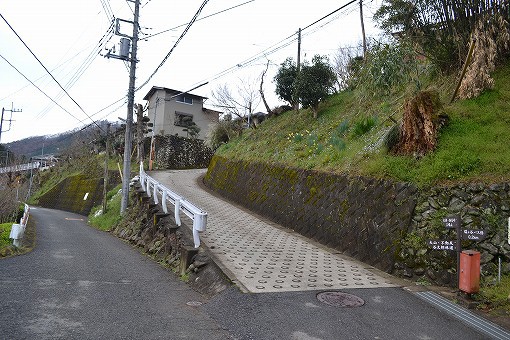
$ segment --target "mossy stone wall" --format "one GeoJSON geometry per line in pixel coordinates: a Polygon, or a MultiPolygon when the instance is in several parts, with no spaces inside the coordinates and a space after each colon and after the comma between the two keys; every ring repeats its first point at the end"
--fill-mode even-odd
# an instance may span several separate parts
{"type": "Polygon", "coordinates": [[[417,198],[417,190],[413,185],[363,177],[351,177],[307,170],[287,168],[277,165],[229,160],[216,155],[212,160],[205,178],[205,184],[218,193],[269,218],[277,223],[388,272],[392,271],[398,246],[396,241],[406,234],[412,218],[417,198]]]}
{"type": "Polygon", "coordinates": [[[460,216],[462,229],[469,229],[484,230],[487,236],[483,239],[478,241],[462,241],[462,250],[475,250],[481,252],[481,276],[488,282],[495,282],[498,275],[500,259],[502,275],[510,273],[510,245],[508,241],[508,220],[510,216],[510,183],[503,182],[488,185],[480,183],[465,183],[422,190],[418,196],[417,204],[408,234],[400,240],[401,250],[398,254],[394,274],[415,279],[422,277],[434,283],[456,285],[456,253],[443,251],[432,250],[427,245],[428,239],[456,240],[457,236],[455,229],[446,229],[442,221],[445,216],[456,214],[460,216]]]}
{"type": "Polygon", "coordinates": [[[72,212],[83,215],[88,215],[92,208],[93,207],[101,204],[103,193],[103,179],[101,178],[90,179],[85,175],[76,175],[65,179],[58,184],[45,194],[39,198],[39,205],[46,208],[57,209],[72,212]],[[86,200],[84,200],[86,193],[89,193],[86,200]]]}
{"type": "MultiPolygon", "coordinates": [[[[203,140],[187,138],[171,135],[159,136],[155,136],[155,169],[182,169],[205,168],[207,167],[214,153],[210,148],[205,145],[203,140]]],[[[145,154],[149,156],[150,146],[150,138],[146,138],[144,148],[146,150],[145,154]]]]}

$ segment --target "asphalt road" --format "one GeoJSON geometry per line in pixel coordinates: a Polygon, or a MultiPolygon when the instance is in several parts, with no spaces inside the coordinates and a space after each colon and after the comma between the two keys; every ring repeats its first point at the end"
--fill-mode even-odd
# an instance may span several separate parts
{"type": "Polygon", "coordinates": [[[201,301],[201,297],[173,274],[112,235],[99,231],[87,226],[83,216],[55,210],[38,208],[30,210],[37,226],[36,248],[29,254],[0,260],[0,339],[216,339],[221,340],[230,338],[207,313],[187,304],[188,302],[201,301]]]}
{"type": "Polygon", "coordinates": [[[248,340],[284,339],[299,340],[381,339],[487,339],[487,337],[400,288],[347,289],[343,291],[359,297],[365,302],[361,307],[334,307],[318,301],[316,291],[276,293],[246,294],[233,287],[208,301],[193,291],[173,274],[115,237],[87,226],[83,216],[59,211],[39,208],[31,210],[37,226],[37,243],[34,251],[26,255],[0,260],[0,339],[231,339],[248,340]],[[196,301],[204,303],[194,307],[196,301]]]}

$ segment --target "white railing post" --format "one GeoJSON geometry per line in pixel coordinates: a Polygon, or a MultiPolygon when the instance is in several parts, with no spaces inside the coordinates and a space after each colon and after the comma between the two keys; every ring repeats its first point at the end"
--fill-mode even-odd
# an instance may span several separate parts
{"type": "Polygon", "coordinates": [[[180,209],[181,205],[181,201],[180,198],[176,198],[175,201],[175,205],[174,216],[176,224],[179,226],[181,225],[181,222],[179,214],[180,209]]]}
{"type": "Polygon", "coordinates": [[[13,245],[17,247],[21,247],[21,241],[24,235],[25,228],[28,221],[30,208],[26,203],[24,206],[24,213],[22,218],[21,219],[19,224],[16,224],[16,223],[12,225],[9,237],[11,239],[13,239],[13,245]]]}
{"type": "Polygon", "coordinates": [[[173,192],[149,176],[144,172],[142,163],[140,166],[140,184],[149,197],[152,195],[155,204],[159,204],[158,193],[159,189],[161,192],[161,204],[164,212],[168,213],[167,201],[174,204],[174,216],[176,225],[181,226],[180,211],[184,212],[186,216],[192,219],[193,223],[193,228],[192,230],[195,247],[197,249],[200,245],[199,232],[202,232],[206,230],[207,218],[207,213],[203,211],[194,205],[173,192]],[[151,194],[151,185],[153,186],[151,194]]]}
{"type": "Polygon", "coordinates": [[[167,192],[168,191],[164,190],[162,192],[162,200],[161,204],[164,212],[166,214],[168,214],[168,208],[166,204],[167,196],[167,192]]]}
{"type": "Polygon", "coordinates": [[[158,198],[157,196],[157,192],[158,184],[156,181],[154,184],[153,192],[153,196],[154,202],[155,204],[159,204],[158,198]]]}

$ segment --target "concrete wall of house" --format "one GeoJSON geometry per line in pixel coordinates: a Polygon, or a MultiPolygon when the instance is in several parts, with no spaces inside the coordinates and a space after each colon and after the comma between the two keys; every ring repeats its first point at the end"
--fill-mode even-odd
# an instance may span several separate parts
{"type": "MultiPolygon", "coordinates": [[[[153,129],[155,134],[165,134],[164,128],[165,112],[165,90],[157,90],[149,99],[149,109],[147,114],[150,119],[150,122],[153,123],[153,129]]],[[[147,135],[149,136],[152,134],[150,133],[147,135]]]]}
{"type": "Polygon", "coordinates": [[[156,135],[177,135],[183,137],[187,137],[187,133],[184,131],[185,127],[175,125],[175,117],[176,111],[192,115],[194,121],[200,129],[199,139],[205,139],[210,129],[211,124],[217,120],[214,114],[205,114],[203,111],[203,99],[192,96],[193,100],[193,104],[189,104],[176,101],[176,98],[172,98],[175,93],[169,93],[164,90],[157,90],[152,96],[149,101],[149,111],[148,115],[154,125],[153,129],[156,135]]]}

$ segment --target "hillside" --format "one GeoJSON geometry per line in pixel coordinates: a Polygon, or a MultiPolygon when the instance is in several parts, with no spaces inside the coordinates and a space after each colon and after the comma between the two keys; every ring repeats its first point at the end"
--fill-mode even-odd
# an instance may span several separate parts
{"type": "MultiPolygon", "coordinates": [[[[28,159],[34,156],[38,156],[42,154],[56,154],[69,153],[73,147],[81,148],[83,144],[87,144],[95,140],[100,140],[100,135],[105,133],[107,121],[100,121],[96,123],[104,130],[99,132],[99,128],[95,125],[90,125],[83,128],[65,132],[55,135],[35,136],[12,142],[4,144],[17,158],[23,158],[28,159]]],[[[119,128],[115,125],[112,128],[112,130],[119,128]]]]}
{"type": "Polygon", "coordinates": [[[245,131],[242,136],[219,148],[217,154],[231,159],[248,160],[286,165],[292,167],[355,175],[365,175],[380,178],[390,178],[423,186],[448,182],[478,181],[489,183],[510,180],[510,151],[507,146],[510,133],[510,63],[495,71],[495,87],[482,93],[479,97],[469,100],[460,100],[449,104],[455,83],[455,77],[437,78],[428,83],[427,89],[435,89],[439,92],[444,114],[448,115],[449,121],[439,132],[437,150],[421,158],[405,156],[395,156],[388,153],[384,141],[392,127],[401,120],[406,91],[392,96],[366,98],[356,91],[342,91],[321,104],[318,119],[313,119],[309,110],[291,111],[265,121],[258,128],[245,131]]]}

